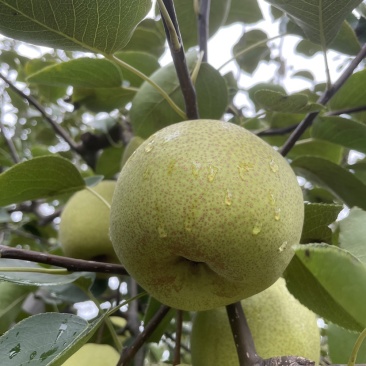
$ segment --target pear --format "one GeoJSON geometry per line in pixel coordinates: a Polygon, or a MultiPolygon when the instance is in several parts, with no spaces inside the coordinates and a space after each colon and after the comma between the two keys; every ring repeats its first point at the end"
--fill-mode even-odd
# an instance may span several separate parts
{"type": "MultiPolygon", "coordinates": [[[[119,263],[119,262],[109,237],[109,208],[99,198],[89,191],[85,189],[73,195],[66,204],[62,213],[59,231],[59,239],[65,255],[69,257],[81,259],[102,261],[112,263],[119,263]]],[[[116,186],[116,181],[103,181],[91,188],[100,195],[109,203],[111,203],[114,190],[116,186]]]]}
{"type": "Polygon", "coordinates": [[[115,366],[117,363],[120,357],[119,353],[112,346],[104,344],[96,344],[88,343],[83,346],[66,361],[62,366],[115,366]]]}
{"type": "MultiPolygon", "coordinates": [[[[251,331],[258,355],[265,359],[278,356],[301,356],[319,363],[320,355],[320,334],[315,314],[297,301],[288,291],[284,279],[280,278],[276,283],[264,291],[241,302],[251,331]]],[[[194,319],[191,338],[191,353],[193,366],[239,366],[239,361],[233,337],[225,308],[220,308],[203,312],[199,312],[194,319]]]]}
{"type": "Polygon", "coordinates": [[[110,236],[117,255],[128,271],[144,289],[161,302],[175,308],[192,311],[206,310],[229,304],[263,291],[279,278],[293,256],[292,245],[299,242],[303,224],[304,209],[302,193],[294,173],[285,159],[268,144],[242,127],[226,122],[211,120],[193,120],[171,125],[157,132],[140,145],[124,166],[119,176],[111,207],[110,236]]]}

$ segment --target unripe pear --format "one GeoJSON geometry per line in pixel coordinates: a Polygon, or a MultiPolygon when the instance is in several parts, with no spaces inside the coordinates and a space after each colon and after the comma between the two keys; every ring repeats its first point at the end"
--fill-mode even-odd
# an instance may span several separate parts
{"type": "MultiPolygon", "coordinates": [[[[65,255],[69,257],[88,260],[96,260],[113,263],[119,263],[119,262],[109,237],[109,222],[110,210],[100,199],[87,189],[85,189],[74,194],[66,204],[62,213],[59,231],[59,239],[65,255]]],[[[111,203],[114,190],[116,186],[116,181],[103,181],[91,188],[100,195],[109,203],[111,203]]]]}
{"type": "Polygon", "coordinates": [[[62,366],[112,366],[116,365],[120,357],[119,353],[112,346],[104,344],[98,344],[88,343],[84,345],[65,362],[62,366]]]}
{"type": "MultiPolygon", "coordinates": [[[[262,292],[246,299],[241,302],[250,328],[258,355],[265,359],[278,356],[301,356],[319,363],[320,355],[320,334],[315,314],[297,301],[288,291],[284,280],[280,278],[275,284],[262,292]]],[[[193,366],[239,366],[239,361],[231,329],[225,307],[197,313],[193,323],[191,339],[191,353],[193,366]]]]}
{"type": "Polygon", "coordinates": [[[263,291],[279,278],[293,256],[292,245],[298,243],[302,232],[304,210],[302,194],[293,171],[285,159],[269,145],[242,127],[226,122],[211,120],[193,120],[171,125],[159,131],[146,140],[129,159],[120,174],[111,206],[111,240],[118,256],[128,271],[142,287],[163,303],[182,310],[206,310],[229,304],[263,291]]]}

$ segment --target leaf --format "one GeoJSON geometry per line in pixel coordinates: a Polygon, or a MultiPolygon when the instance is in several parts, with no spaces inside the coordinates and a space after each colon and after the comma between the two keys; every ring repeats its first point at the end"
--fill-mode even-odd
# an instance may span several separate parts
{"type": "MultiPolygon", "coordinates": [[[[198,44],[197,16],[194,7],[193,1],[181,0],[175,0],[174,5],[178,20],[179,27],[181,32],[184,46],[186,50],[191,47],[198,44]]],[[[227,17],[230,7],[230,0],[212,0],[210,5],[209,28],[209,37],[211,37],[224,23],[227,17]]]]}
{"type": "Polygon", "coordinates": [[[328,189],[337,197],[350,207],[357,206],[366,209],[366,185],[361,182],[360,180],[347,170],[333,163],[328,160],[317,157],[306,156],[295,159],[291,164],[292,166],[298,174],[323,187],[328,189]]]}
{"type": "Polygon", "coordinates": [[[263,16],[257,0],[246,0],[244,6],[243,0],[231,0],[230,10],[226,20],[225,25],[228,25],[237,22],[248,24],[255,23],[263,19],[263,16]]]}
{"type": "MultiPolygon", "coordinates": [[[[131,123],[135,134],[143,138],[150,136],[151,134],[164,127],[177,122],[182,121],[182,119],[168,104],[158,91],[145,81],[132,101],[132,106],[130,112],[131,123]]],[[[227,89],[225,81],[218,71],[208,64],[203,63],[200,68],[195,85],[201,119],[220,119],[226,109],[228,98],[227,93],[227,89]]],[[[184,110],[184,104],[183,97],[176,74],[175,68],[173,64],[169,64],[155,72],[150,78],[161,86],[180,107],[184,110]]],[[[195,55],[188,57],[187,62],[190,70],[192,70],[196,61],[195,55]]]]}
{"type": "Polygon", "coordinates": [[[123,147],[112,146],[104,149],[101,154],[98,158],[95,170],[96,174],[102,175],[108,179],[112,178],[115,174],[119,172],[121,168],[121,161],[124,149],[123,147]]]}
{"type": "Polygon", "coordinates": [[[0,174],[0,206],[6,206],[13,203],[17,203],[35,199],[46,198],[66,193],[71,193],[79,190],[85,187],[84,180],[74,165],[67,159],[56,156],[42,156],[30,160],[19,163],[0,174]]]}
{"type": "Polygon", "coordinates": [[[337,34],[343,22],[351,11],[363,1],[361,0],[346,0],[342,1],[334,0],[266,0],[271,4],[288,14],[289,17],[303,30],[306,35],[312,42],[326,46],[332,41],[337,34]]]}
{"type": "Polygon", "coordinates": [[[13,0],[0,0],[0,12],[1,16],[0,33],[6,36],[34,44],[67,50],[76,50],[83,51],[88,50],[98,53],[111,54],[122,49],[130,39],[133,32],[138,23],[145,17],[151,7],[151,0],[112,0],[106,2],[102,0],[67,0],[60,2],[54,2],[46,0],[23,0],[14,2],[13,0]]]}
{"type": "Polygon", "coordinates": [[[340,221],[339,224],[340,231],[339,234],[339,239],[340,247],[348,251],[363,263],[366,265],[366,229],[365,225],[366,219],[366,212],[357,207],[353,207],[350,211],[347,217],[340,221]]]}
{"type": "Polygon", "coordinates": [[[254,96],[258,104],[267,110],[286,113],[307,113],[321,110],[324,107],[315,103],[309,103],[308,95],[297,93],[292,95],[288,95],[278,92],[270,90],[258,90],[254,96]]]}
{"type": "MultiPolygon", "coordinates": [[[[366,93],[366,88],[364,87],[366,83],[366,70],[362,70],[351,75],[342,87],[338,91],[331,100],[329,105],[332,111],[361,107],[365,107],[366,93]]],[[[366,121],[366,112],[361,113],[356,113],[352,114],[353,118],[365,123],[366,121]]]]}
{"type": "Polygon", "coordinates": [[[331,244],[332,234],[332,230],[328,227],[336,220],[339,213],[343,208],[343,206],[334,204],[324,204],[312,203],[310,204],[305,204],[305,213],[304,224],[301,238],[300,243],[304,244],[309,243],[322,242],[331,244]]]}
{"type": "Polygon", "coordinates": [[[255,104],[256,110],[260,109],[260,107],[256,100],[255,95],[258,91],[263,90],[269,90],[286,94],[285,90],[281,85],[277,85],[272,83],[259,83],[251,87],[248,91],[248,95],[249,97],[253,102],[255,104]]]}
{"type": "Polygon", "coordinates": [[[364,306],[366,299],[366,270],[365,266],[348,252],[337,247],[323,244],[294,245],[295,256],[286,270],[285,275],[286,280],[289,291],[302,303],[317,314],[332,322],[348,329],[362,331],[366,326],[366,307],[364,306]]]}
{"type": "MultiPolygon", "coordinates": [[[[338,326],[334,324],[330,323],[327,327],[326,331],[329,356],[333,364],[347,364],[351,355],[354,346],[360,333],[351,332],[338,326]]],[[[366,343],[364,342],[361,346],[357,355],[357,364],[366,363],[366,343]]]]}
{"type": "Polygon", "coordinates": [[[242,54],[238,55],[239,53],[252,46],[253,46],[259,42],[266,40],[268,38],[266,33],[258,29],[254,29],[244,33],[244,34],[234,46],[233,49],[233,54],[238,56],[234,57],[242,70],[248,73],[253,73],[257,67],[260,61],[270,61],[270,50],[266,43],[256,46],[252,49],[242,54]]]}
{"type": "Polygon", "coordinates": [[[12,324],[15,320],[21,310],[24,301],[30,292],[32,292],[34,289],[28,286],[22,286],[8,282],[4,281],[0,283],[0,334],[4,333],[12,324]]]}
{"type": "Polygon", "coordinates": [[[69,61],[60,63],[46,67],[28,77],[27,81],[31,83],[35,83],[52,86],[56,85],[61,86],[72,86],[86,88],[97,88],[120,87],[122,84],[122,72],[117,66],[108,60],[104,59],[83,58],[80,58],[69,61]]]}
{"type": "Polygon", "coordinates": [[[37,264],[32,262],[28,262],[23,260],[9,259],[0,258],[0,279],[6,281],[19,284],[19,285],[36,286],[53,286],[62,285],[74,282],[80,278],[84,278],[85,276],[89,280],[94,277],[94,274],[90,272],[75,272],[67,274],[49,274],[33,272],[27,272],[26,269],[40,269],[44,268],[37,264]],[[9,267],[24,268],[25,272],[7,272],[1,271],[2,268],[7,268],[9,267]]]}
{"type": "Polygon", "coordinates": [[[82,318],[72,314],[50,313],[45,313],[32,316],[20,322],[7,332],[0,339],[0,353],[2,356],[1,366],[18,366],[22,365],[37,366],[41,365],[48,366],[61,366],[63,362],[81,347],[92,335],[99,326],[103,317],[101,317],[90,324],[82,318]]]}
{"type": "Polygon", "coordinates": [[[312,136],[318,139],[327,141],[355,150],[366,153],[366,125],[356,121],[336,116],[327,117],[325,116],[319,116],[314,123],[311,132],[312,136]]]}

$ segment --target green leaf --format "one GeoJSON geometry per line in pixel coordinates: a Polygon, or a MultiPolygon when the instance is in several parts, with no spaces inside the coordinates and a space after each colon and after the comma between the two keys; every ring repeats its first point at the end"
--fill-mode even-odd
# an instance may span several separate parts
{"type": "Polygon", "coordinates": [[[85,320],[73,314],[49,313],[45,313],[32,316],[20,322],[7,332],[0,339],[0,353],[2,356],[1,366],[18,366],[22,365],[37,366],[59,366],[86,342],[100,325],[102,317],[98,319],[90,324],[85,320]]]}
{"type": "Polygon", "coordinates": [[[40,269],[44,268],[37,264],[32,262],[28,262],[23,260],[7,259],[0,258],[0,279],[6,281],[22,285],[33,286],[51,286],[62,285],[74,282],[82,277],[86,277],[89,279],[94,277],[94,274],[90,272],[75,272],[67,274],[49,274],[33,272],[27,272],[26,269],[40,269]],[[2,268],[8,268],[13,267],[20,268],[24,269],[24,272],[7,272],[1,271],[2,268]]]}
{"type": "Polygon", "coordinates": [[[366,160],[362,160],[347,166],[347,168],[354,172],[355,176],[365,184],[366,184],[366,160]]]}
{"type": "MultiPolygon", "coordinates": [[[[351,355],[354,346],[357,340],[359,333],[352,332],[342,328],[334,324],[330,323],[326,329],[327,341],[329,356],[333,364],[347,364],[351,355]]],[[[364,341],[358,352],[357,357],[357,364],[366,363],[366,344],[364,341]]]]}
{"type": "Polygon", "coordinates": [[[339,239],[340,247],[347,250],[351,253],[358,259],[366,265],[366,227],[364,226],[366,221],[366,212],[357,207],[353,207],[350,211],[348,216],[339,222],[339,226],[340,230],[339,235],[339,239]]]}
{"type": "Polygon", "coordinates": [[[136,92],[127,88],[121,87],[115,88],[97,88],[93,89],[87,88],[74,88],[72,96],[72,103],[77,107],[83,106],[89,110],[96,113],[101,112],[110,112],[115,109],[119,109],[124,107],[128,103],[132,100],[136,92]]]}
{"type": "MultiPolygon", "coordinates": [[[[362,70],[351,75],[342,87],[338,91],[331,100],[329,105],[332,111],[336,111],[346,109],[361,107],[365,107],[366,93],[366,88],[364,87],[366,83],[366,70],[362,70]]],[[[353,118],[365,123],[366,121],[366,111],[361,113],[356,113],[352,114],[353,118]]]]}
{"type": "MultiPolygon", "coordinates": [[[[118,52],[114,55],[118,58],[132,66],[143,73],[148,76],[150,75],[160,67],[157,57],[151,54],[145,52],[137,51],[125,51],[123,52],[118,52]]],[[[143,81],[142,79],[134,74],[130,71],[121,67],[122,72],[124,81],[129,83],[131,87],[132,86],[137,87],[141,85],[143,81]]]]}
{"type": "MultiPolygon", "coordinates": [[[[157,90],[145,81],[140,89],[136,94],[132,102],[130,114],[131,122],[135,134],[144,138],[164,127],[183,120],[170,106],[157,90]]],[[[219,119],[225,111],[228,99],[226,83],[224,79],[217,70],[208,64],[203,63],[200,68],[195,85],[201,119],[219,119]]],[[[184,110],[184,104],[183,97],[173,64],[170,64],[156,71],[150,78],[161,86],[180,107],[184,110]]],[[[187,59],[189,70],[193,70],[196,61],[195,54],[187,59]]]]}
{"type": "MultiPolygon", "coordinates": [[[[179,0],[175,0],[174,4],[178,20],[179,27],[182,35],[183,44],[186,49],[198,44],[197,16],[194,9],[194,5],[193,1],[179,0]]],[[[210,8],[209,27],[209,36],[211,37],[224,23],[227,17],[230,7],[230,0],[212,0],[210,8]]]]}
{"type": "Polygon", "coordinates": [[[288,14],[289,17],[303,30],[306,35],[312,42],[326,46],[332,41],[337,34],[343,22],[351,11],[363,1],[361,0],[347,0],[343,1],[331,0],[294,0],[290,1],[286,0],[266,0],[271,4],[288,14]]]}
{"type": "MultiPolygon", "coordinates": [[[[270,61],[270,50],[267,44],[263,43],[244,53],[240,55],[236,56],[236,60],[242,70],[248,73],[253,73],[257,67],[260,61],[270,61]]],[[[248,48],[268,38],[266,33],[258,29],[254,29],[244,33],[244,34],[234,46],[233,49],[233,54],[236,55],[248,48]]]]}
{"type": "Polygon", "coordinates": [[[248,24],[254,23],[259,21],[263,19],[263,16],[257,0],[245,0],[245,4],[243,0],[231,0],[231,4],[229,13],[226,20],[225,25],[228,25],[237,22],[248,24]]]}
{"type": "Polygon", "coordinates": [[[323,187],[328,189],[337,197],[350,207],[357,206],[366,209],[366,185],[364,184],[349,171],[328,160],[317,157],[306,156],[295,159],[291,164],[292,166],[298,174],[323,187]]]}
{"type": "Polygon", "coordinates": [[[366,153],[366,125],[352,120],[336,116],[327,117],[325,116],[320,116],[315,121],[312,128],[311,133],[314,138],[331,142],[355,150],[366,153]]]}
{"type": "Polygon", "coordinates": [[[255,85],[248,90],[248,95],[249,97],[253,102],[255,104],[256,110],[260,109],[260,105],[257,102],[255,96],[256,93],[261,90],[270,90],[275,92],[279,92],[285,94],[286,94],[286,92],[284,88],[280,85],[278,85],[270,83],[260,83],[255,85]]]}
{"type": "Polygon", "coordinates": [[[79,190],[85,187],[84,180],[74,165],[67,159],[56,156],[41,156],[15,165],[4,172],[0,174],[0,206],[6,206],[13,203],[19,203],[24,201],[50,197],[66,193],[71,193],[79,190]]]}
{"type": "Polygon", "coordinates": [[[23,0],[19,1],[7,0],[0,0],[0,12],[1,16],[0,33],[6,36],[39,45],[68,50],[88,50],[99,53],[110,54],[122,49],[128,42],[136,26],[146,15],[151,7],[151,0],[113,0],[106,2],[102,0],[68,0],[60,2],[51,2],[47,0],[23,0]]]}
{"type": "Polygon", "coordinates": [[[302,303],[317,314],[332,322],[348,329],[362,331],[366,326],[366,307],[364,306],[366,299],[366,270],[365,266],[348,252],[337,247],[323,244],[294,245],[295,256],[286,270],[285,273],[286,282],[290,292],[302,303]]]}
{"type": "Polygon", "coordinates": [[[315,103],[308,103],[309,99],[307,95],[298,93],[292,95],[288,95],[278,92],[270,90],[258,90],[254,96],[258,104],[267,110],[285,113],[307,113],[321,110],[324,107],[315,103]]]}
{"type": "Polygon", "coordinates": [[[112,178],[115,174],[119,172],[121,167],[121,161],[124,149],[123,146],[119,147],[112,146],[108,148],[104,149],[98,158],[95,170],[96,174],[102,175],[108,179],[112,178]]]}
{"type": "Polygon", "coordinates": [[[49,66],[31,75],[27,78],[27,82],[47,85],[72,86],[86,88],[97,88],[120,87],[122,84],[122,73],[120,69],[111,62],[105,59],[79,58],[67,62],[63,62],[55,65],[49,66]]]}
{"type": "Polygon", "coordinates": [[[0,282],[0,334],[5,333],[15,320],[21,310],[24,301],[30,292],[32,292],[34,289],[28,286],[22,286],[12,283],[3,281],[5,282],[0,282]]]}
{"type": "Polygon", "coordinates": [[[328,227],[336,220],[339,213],[344,206],[332,204],[326,204],[312,203],[310,204],[305,204],[305,213],[304,224],[301,238],[300,243],[304,244],[309,243],[314,243],[318,242],[331,243],[332,235],[332,230],[328,227]]]}

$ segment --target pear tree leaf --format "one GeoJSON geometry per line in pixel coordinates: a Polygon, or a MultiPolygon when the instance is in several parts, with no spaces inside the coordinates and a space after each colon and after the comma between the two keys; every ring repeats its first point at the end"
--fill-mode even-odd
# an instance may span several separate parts
{"type": "Polygon", "coordinates": [[[6,206],[10,204],[24,202],[24,201],[50,197],[67,193],[72,193],[85,187],[84,180],[74,165],[68,160],[58,156],[43,156],[19,163],[0,174],[0,206],[6,206]]]}
{"type": "Polygon", "coordinates": [[[351,170],[359,180],[361,180],[365,185],[366,183],[366,160],[364,159],[362,160],[356,162],[356,163],[348,165],[347,168],[351,170]]]}
{"type": "Polygon", "coordinates": [[[278,8],[287,14],[294,23],[298,25],[312,42],[326,46],[332,41],[337,34],[343,22],[349,13],[363,1],[361,0],[346,0],[342,1],[334,0],[294,0],[290,1],[286,0],[266,0],[272,5],[278,8]]]}
{"type": "Polygon", "coordinates": [[[88,272],[75,272],[67,274],[51,274],[32,272],[27,272],[27,269],[45,269],[39,265],[35,263],[22,260],[10,259],[6,259],[0,258],[0,279],[6,281],[19,284],[19,285],[34,286],[53,286],[62,285],[74,282],[81,277],[87,277],[89,278],[95,276],[94,273],[88,272]],[[24,272],[7,272],[1,271],[2,268],[7,268],[12,267],[20,268],[24,269],[24,272]]]}
{"type": "Polygon", "coordinates": [[[353,174],[340,166],[328,160],[319,157],[305,156],[294,160],[291,164],[295,171],[300,175],[314,183],[329,190],[333,194],[350,207],[357,206],[366,209],[366,185],[353,174]]]}
{"type": "Polygon", "coordinates": [[[344,207],[340,205],[332,204],[308,203],[310,204],[305,204],[305,216],[303,229],[301,238],[300,243],[304,244],[309,243],[322,242],[331,244],[332,232],[328,225],[332,224],[336,220],[339,213],[344,207]]]}
{"type": "Polygon", "coordinates": [[[60,63],[46,67],[39,71],[31,75],[27,79],[28,82],[52,86],[56,85],[61,86],[72,86],[84,88],[97,88],[120,87],[122,84],[122,70],[110,61],[105,59],[81,58],[80,58],[69,61],[60,63]]]}
{"type": "Polygon", "coordinates": [[[326,319],[347,329],[359,331],[363,330],[366,326],[366,307],[364,306],[366,299],[366,267],[360,261],[347,251],[337,247],[325,244],[314,244],[300,245],[294,245],[295,255],[284,273],[289,291],[302,303],[317,314],[326,319]]]}
{"type": "Polygon", "coordinates": [[[350,211],[347,217],[343,219],[339,222],[339,239],[340,247],[347,250],[363,263],[366,265],[366,229],[365,225],[366,219],[366,212],[358,207],[353,207],[350,211]]]}
{"type": "Polygon", "coordinates": [[[67,0],[60,2],[54,2],[46,0],[23,0],[19,1],[9,0],[0,0],[0,12],[1,16],[0,31],[5,36],[34,44],[67,50],[80,51],[88,50],[96,53],[111,54],[122,49],[129,41],[136,26],[147,14],[151,7],[151,0],[113,0],[109,1],[97,0],[67,0]]]}
{"type": "MultiPolygon", "coordinates": [[[[130,112],[131,123],[135,134],[145,139],[158,130],[171,124],[182,121],[182,117],[177,114],[168,104],[158,91],[148,83],[144,82],[132,101],[132,106],[130,112]]],[[[199,109],[201,118],[216,119],[220,119],[225,111],[228,101],[228,94],[225,80],[218,71],[208,64],[203,63],[200,68],[195,85],[199,109]]],[[[182,94],[174,65],[170,64],[161,68],[152,75],[151,79],[164,89],[177,104],[184,110],[184,103],[182,94]]],[[[195,53],[187,56],[187,64],[190,70],[193,70],[196,60],[195,53]]]]}
{"type": "Polygon", "coordinates": [[[356,121],[336,116],[320,116],[314,121],[311,133],[314,138],[331,142],[355,150],[366,153],[366,125],[356,121]]]}
{"type": "Polygon", "coordinates": [[[285,113],[306,113],[313,112],[321,110],[324,107],[315,103],[308,103],[309,99],[307,95],[298,93],[292,95],[288,95],[278,92],[270,90],[258,90],[254,96],[258,104],[267,110],[285,113]]]}
{"type": "Polygon", "coordinates": [[[34,291],[34,288],[27,286],[21,286],[17,284],[9,282],[3,281],[0,284],[0,334],[4,333],[10,326],[15,320],[21,310],[24,301],[30,292],[34,291]]]}
{"type": "Polygon", "coordinates": [[[244,7],[242,0],[231,0],[230,10],[226,20],[225,25],[228,25],[237,22],[241,22],[247,24],[255,23],[263,19],[263,16],[257,0],[246,0],[244,7]]]}
{"type": "MultiPolygon", "coordinates": [[[[366,93],[365,87],[366,79],[366,70],[362,70],[351,75],[342,87],[336,93],[331,100],[329,104],[332,111],[336,111],[346,109],[361,107],[365,107],[366,93]]],[[[357,120],[364,123],[366,122],[366,112],[360,112],[352,114],[352,117],[357,120]]]]}
{"type": "Polygon", "coordinates": [[[310,71],[304,70],[300,70],[302,71],[298,71],[293,74],[292,73],[292,77],[297,77],[312,81],[314,81],[314,76],[310,71]]]}
{"type": "Polygon", "coordinates": [[[37,366],[41,365],[48,366],[59,366],[63,365],[64,361],[84,345],[102,323],[104,317],[102,316],[90,323],[78,316],[72,314],[52,313],[43,313],[32,316],[21,321],[0,337],[0,353],[2,356],[1,366],[17,366],[22,365],[37,366]]]}
{"type": "MultiPolygon", "coordinates": [[[[360,333],[358,332],[353,332],[342,328],[334,324],[329,323],[326,330],[328,350],[329,352],[329,356],[333,364],[347,364],[348,362],[354,346],[360,333]]],[[[366,343],[363,343],[360,348],[357,354],[357,364],[366,364],[366,343]]]]}

